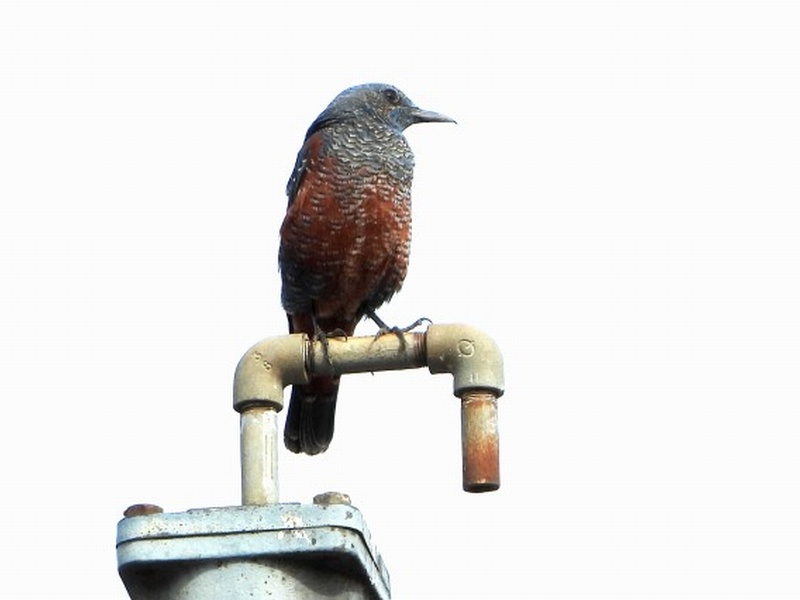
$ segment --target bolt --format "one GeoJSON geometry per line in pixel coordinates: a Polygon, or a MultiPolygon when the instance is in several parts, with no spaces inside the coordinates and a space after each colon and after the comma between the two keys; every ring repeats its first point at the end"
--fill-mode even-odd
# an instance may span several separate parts
{"type": "Polygon", "coordinates": [[[338,492],[325,492],[314,496],[313,501],[314,504],[323,506],[340,504],[347,505],[351,505],[351,500],[348,494],[338,492]]]}
{"type": "Polygon", "coordinates": [[[163,508],[154,504],[144,503],[140,503],[129,506],[123,513],[125,518],[157,514],[163,513],[163,508]]]}

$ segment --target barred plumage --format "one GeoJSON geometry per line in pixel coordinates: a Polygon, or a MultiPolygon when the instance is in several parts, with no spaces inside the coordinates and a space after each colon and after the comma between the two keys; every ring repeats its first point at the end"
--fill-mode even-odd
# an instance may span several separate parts
{"type": "MultiPolygon", "coordinates": [[[[352,335],[359,320],[381,306],[400,290],[408,268],[411,225],[411,190],[414,156],[402,132],[410,125],[423,122],[454,122],[447,116],[419,109],[398,89],[386,84],[368,84],[350,88],[338,95],[310,126],[286,188],[289,202],[281,230],[279,261],[282,277],[282,303],[288,317],[290,332],[303,332],[316,337],[332,331],[352,335]]],[[[338,378],[316,378],[307,385],[293,387],[285,431],[285,444],[291,451],[315,454],[326,451],[333,434],[338,378]]]]}

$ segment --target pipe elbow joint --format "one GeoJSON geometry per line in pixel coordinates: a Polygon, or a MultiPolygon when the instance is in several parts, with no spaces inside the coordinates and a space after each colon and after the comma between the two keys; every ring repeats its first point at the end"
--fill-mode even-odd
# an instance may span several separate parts
{"type": "Polygon", "coordinates": [[[283,406],[283,391],[286,386],[297,383],[301,384],[308,383],[308,375],[305,368],[308,343],[308,337],[304,333],[264,339],[250,348],[239,361],[234,375],[233,407],[238,413],[253,405],[269,405],[279,412],[283,406]]]}
{"type": "Polygon", "coordinates": [[[503,357],[495,341],[485,333],[471,326],[462,324],[429,325],[426,334],[426,345],[428,368],[432,374],[445,373],[452,373],[454,381],[454,395],[462,397],[464,393],[475,390],[483,390],[491,392],[495,397],[500,397],[504,391],[503,357]]]}

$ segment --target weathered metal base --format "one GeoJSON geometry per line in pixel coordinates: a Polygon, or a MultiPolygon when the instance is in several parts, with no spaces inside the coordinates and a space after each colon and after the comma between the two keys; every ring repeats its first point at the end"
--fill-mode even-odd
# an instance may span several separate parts
{"type": "Polygon", "coordinates": [[[319,505],[277,504],[273,505],[189,510],[184,513],[166,513],[129,517],[119,522],[117,532],[117,556],[119,573],[132,600],[196,600],[253,598],[340,599],[364,598],[381,600],[390,599],[389,573],[373,544],[360,512],[350,505],[319,505]]]}

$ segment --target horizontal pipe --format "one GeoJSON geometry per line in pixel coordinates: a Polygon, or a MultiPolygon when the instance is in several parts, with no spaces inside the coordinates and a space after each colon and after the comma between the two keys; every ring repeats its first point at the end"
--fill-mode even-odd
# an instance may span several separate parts
{"type": "Polygon", "coordinates": [[[307,364],[308,372],[316,376],[337,375],[352,373],[400,370],[423,367],[426,363],[425,348],[425,333],[409,332],[402,334],[389,333],[377,336],[355,337],[330,337],[325,342],[317,341],[310,344],[310,350],[307,355],[307,364]]]}
{"type": "Polygon", "coordinates": [[[271,404],[279,410],[283,407],[283,389],[289,385],[308,383],[310,377],[417,368],[427,365],[432,374],[451,373],[454,378],[454,394],[460,397],[463,391],[474,389],[492,390],[498,398],[504,392],[503,363],[502,356],[495,342],[481,331],[469,326],[456,324],[430,325],[425,333],[412,332],[403,334],[390,333],[378,336],[350,337],[329,337],[326,342],[309,340],[307,334],[295,334],[263,340],[249,349],[238,363],[234,380],[234,408],[240,412],[248,403],[271,404]]]}

